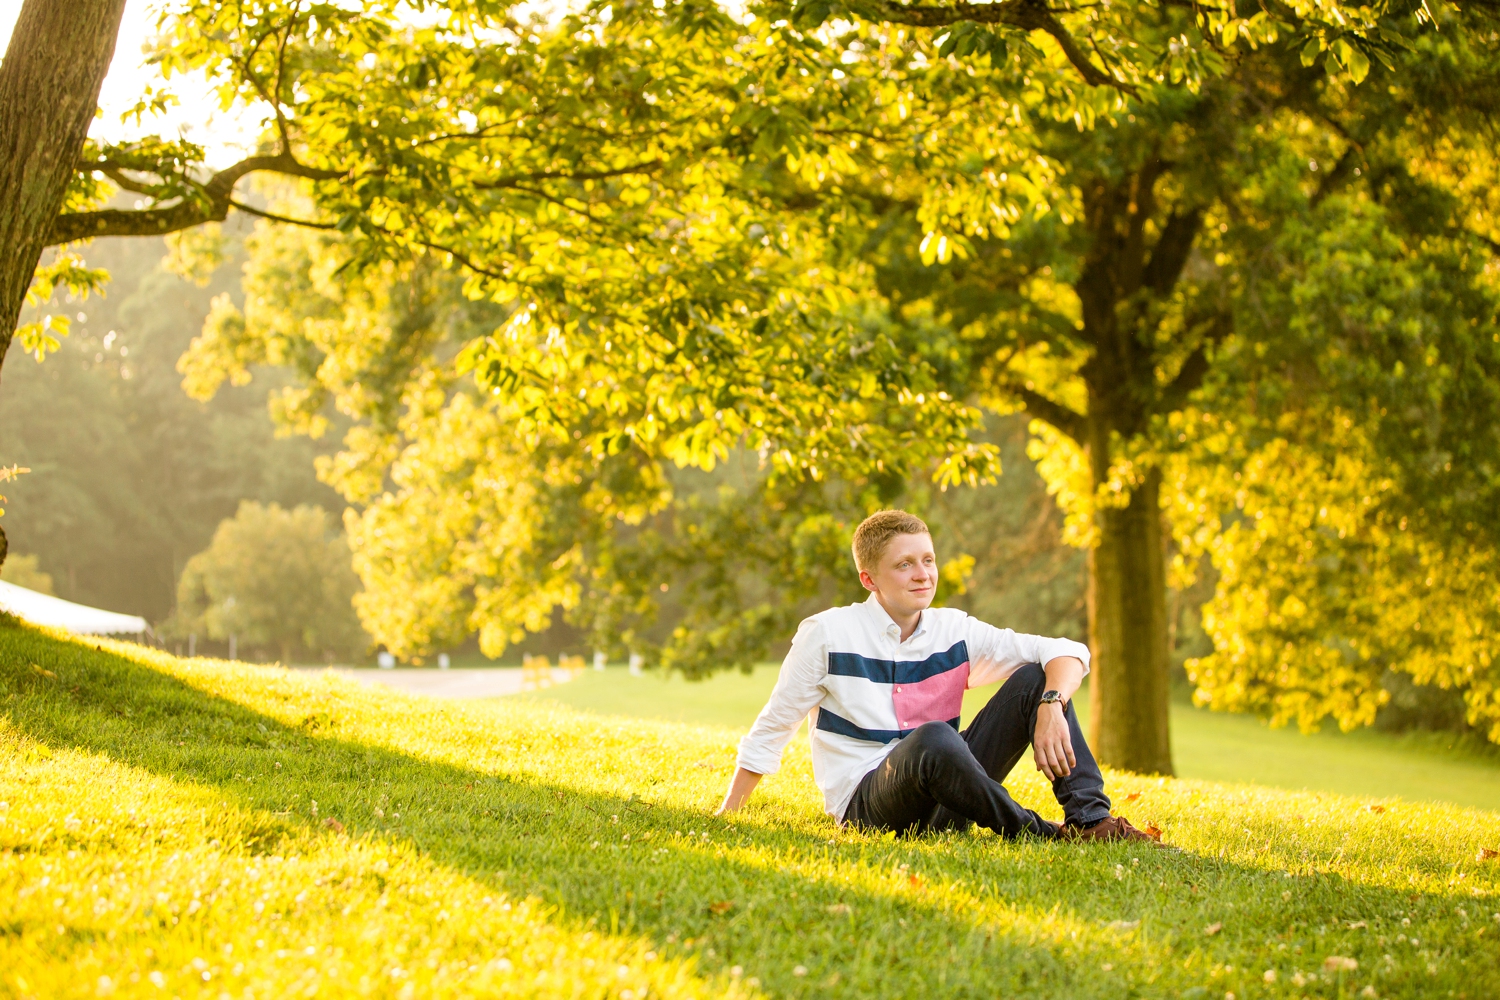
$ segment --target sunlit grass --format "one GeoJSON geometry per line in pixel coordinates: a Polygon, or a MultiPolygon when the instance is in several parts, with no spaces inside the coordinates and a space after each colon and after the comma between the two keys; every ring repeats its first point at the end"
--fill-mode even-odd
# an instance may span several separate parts
{"type": "MultiPolygon", "coordinates": [[[[907,841],[839,831],[821,814],[802,742],[750,809],[733,823],[708,816],[734,761],[732,730],[581,715],[560,706],[514,700],[479,704],[416,700],[326,677],[173,657],[127,645],[71,641],[0,624],[0,994],[39,997],[101,995],[274,997],[319,995],[664,997],[668,995],[1161,997],[1497,996],[1495,866],[1476,855],[1499,840],[1494,813],[1111,775],[1111,793],[1136,823],[1156,822],[1183,853],[1003,841],[985,833],[907,841]]],[[[1021,797],[1055,816],[1047,790],[1031,775],[1016,785],[1021,797]]]]}

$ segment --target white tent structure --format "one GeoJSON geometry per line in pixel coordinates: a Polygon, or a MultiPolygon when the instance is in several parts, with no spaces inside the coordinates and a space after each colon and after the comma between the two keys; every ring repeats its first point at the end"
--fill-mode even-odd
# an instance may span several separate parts
{"type": "Polygon", "coordinates": [[[81,635],[98,635],[141,634],[150,631],[144,617],[111,612],[82,605],[0,581],[0,609],[33,624],[61,628],[81,635]]]}

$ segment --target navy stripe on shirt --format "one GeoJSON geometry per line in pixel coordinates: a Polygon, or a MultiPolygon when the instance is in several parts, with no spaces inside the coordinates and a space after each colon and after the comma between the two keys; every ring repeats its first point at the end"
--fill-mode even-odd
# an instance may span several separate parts
{"type": "Polygon", "coordinates": [[[956,668],[969,660],[966,644],[962,639],[944,652],[935,653],[920,661],[898,661],[874,659],[857,654],[833,652],[828,653],[828,672],[835,675],[857,677],[884,684],[913,684],[956,668]]]}
{"type": "MultiPolygon", "coordinates": [[[[898,740],[912,733],[915,729],[897,730],[876,730],[863,728],[832,712],[826,707],[820,706],[818,710],[817,729],[824,731],[864,741],[884,744],[898,740]]],[[[953,718],[946,722],[956,730],[959,730],[960,718],[953,718]]]]}

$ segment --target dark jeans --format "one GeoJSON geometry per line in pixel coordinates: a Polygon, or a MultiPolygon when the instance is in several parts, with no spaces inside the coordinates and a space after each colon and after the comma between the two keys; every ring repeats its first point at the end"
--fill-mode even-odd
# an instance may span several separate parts
{"type": "MultiPolygon", "coordinates": [[[[930,830],[964,829],[975,822],[1009,838],[1026,833],[1052,838],[1053,824],[1015,802],[1000,784],[1030,745],[1046,680],[1042,666],[1034,664],[1020,668],[1007,680],[962,734],[943,722],[927,722],[904,737],[879,766],[862,779],[843,817],[847,824],[914,834],[930,830]]],[[[1072,704],[1065,711],[1077,764],[1068,776],[1053,780],[1053,791],[1068,823],[1085,827],[1109,816],[1111,803],[1104,792],[1102,775],[1083,736],[1072,704]]]]}

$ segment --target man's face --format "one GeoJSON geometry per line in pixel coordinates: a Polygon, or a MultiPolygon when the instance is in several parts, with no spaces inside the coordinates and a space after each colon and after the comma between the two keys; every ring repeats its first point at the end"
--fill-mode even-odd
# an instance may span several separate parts
{"type": "Polygon", "coordinates": [[[899,534],[892,538],[873,573],[867,569],[860,574],[861,583],[869,590],[876,592],[889,612],[895,615],[915,614],[929,607],[933,599],[938,578],[938,569],[930,535],[924,534],[899,534]]]}

